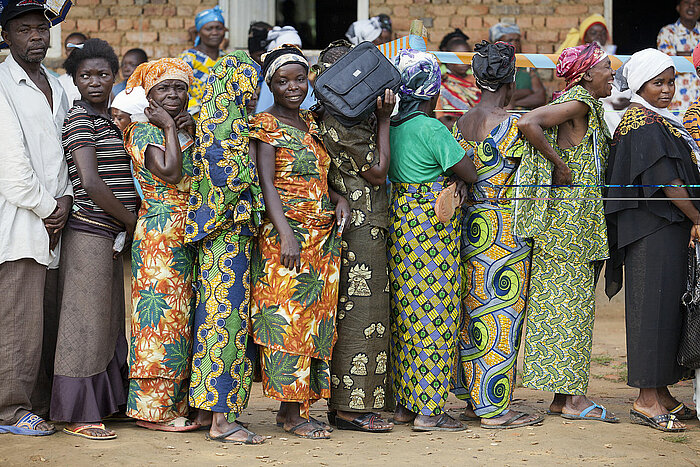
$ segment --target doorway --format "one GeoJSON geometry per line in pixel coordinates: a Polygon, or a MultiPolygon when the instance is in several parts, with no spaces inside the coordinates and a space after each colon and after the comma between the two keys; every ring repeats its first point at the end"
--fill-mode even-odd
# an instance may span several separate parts
{"type": "Polygon", "coordinates": [[[290,25],[296,28],[301,38],[304,49],[323,49],[331,42],[345,37],[345,33],[349,27],[357,18],[358,0],[337,0],[333,1],[323,0],[276,0],[276,24],[281,26],[290,25]]]}
{"type": "Polygon", "coordinates": [[[617,54],[629,55],[646,48],[656,48],[656,39],[660,29],[665,25],[675,22],[678,18],[674,1],[659,2],[658,0],[613,0],[613,41],[617,48],[617,54]]]}

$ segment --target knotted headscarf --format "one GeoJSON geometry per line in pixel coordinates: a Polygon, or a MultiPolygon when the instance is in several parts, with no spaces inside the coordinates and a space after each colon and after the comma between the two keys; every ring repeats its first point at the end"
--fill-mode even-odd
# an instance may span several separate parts
{"type": "Polygon", "coordinates": [[[578,28],[571,28],[564,41],[557,51],[557,53],[562,53],[564,49],[584,44],[584,39],[587,32],[592,26],[598,24],[603,26],[608,32],[608,38],[609,36],[609,30],[605,18],[598,14],[593,14],[583,20],[578,28]]]}
{"type": "Polygon", "coordinates": [[[286,44],[262,55],[263,64],[262,69],[262,73],[267,84],[269,85],[275,72],[285,65],[296,63],[302,65],[308,72],[309,66],[308,61],[300,49],[296,45],[290,44],[286,44]]]}
{"type": "Polygon", "coordinates": [[[629,89],[635,94],[642,88],[644,84],[670,67],[673,68],[674,64],[672,58],[664,53],[656,49],[647,48],[632,55],[630,59],[625,64],[623,71],[623,75],[626,80],[629,89]]]}
{"type": "Polygon", "coordinates": [[[502,84],[508,84],[514,82],[516,70],[515,63],[515,49],[513,45],[503,42],[497,42],[492,44],[486,41],[483,41],[475,46],[475,54],[472,59],[472,68],[477,85],[482,88],[492,92],[496,92],[502,84]]]}
{"type": "Polygon", "coordinates": [[[132,89],[139,86],[143,87],[147,96],[153,86],[163,81],[171,79],[179,80],[185,82],[189,87],[194,79],[192,68],[179,58],[162,58],[162,59],[146,62],[139,65],[134,71],[127,81],[126,90],[128,93],[132,89]]]}
{"type": "Polygon", "coordinates": [[[249,156],[249,136],[245,105],[253,95],[258,83],[258,66],[244,51],[237,51],[221,58],[210,72],[205,88],[197,126],[195,151],[193,158],[193,173],[186,227],[186,242],[193,242],[201,240],[212,234],[237,224],[253,229],[258,225],[264,208],[261,191],[257,181],[256,168],[249,156]]]}
{"type": "Polygon", "coordinates": [[[504,35],[513,34],[522,34],[519,25],[508,23],[502,22],[496,24],[489,29],[489,41],[494,42],[499,41],[504,35]]]}
{"type": "Polygon", "coordinates": [[[382,25],[378,17],[372,17],[372,18],[356,21],[351,24],[345,35],[350,42],[354,45],[358,45],[362,42],[369,41],[373,41],[381,35],[382,31],[382,25]]]}
{"type": "Polygon", "coordinates": [[[402,49],[394,59],[394,64],[400,73],[402,83],[400,91],[401,97],[397,119],[401,119],[410,113],[416,111],[421,102],[428,100],[439,93],[441,84],[441,72],[439,64],[435,56],[427,52],[423,52],[411,49],[402,49]]]}
{"type": "Polygon", "coordinates": [[[295,46],[301,47],[302,43],[301,39],[296,29],[291,26],[286,26],[282,27],[276,26],[267,32],[267,51],[271,51],[286,44],[297,45],[295,46]]]}
{"type": "MultiPolygon", "coordinates": [[[[195,26],[197,33],[201,30],[203,26],[211,22],[219,22],[225,26],[225,20],[223,14],[223,12],[218,5],[213,8],[204,10],[197,14],[195,18],[195,26]]],[[[196,37],[194,45],[197,46],[201,42],[201,38],[198,36],[196,37]]]]}
{"type": "Polygon", "coordinates": [[[585,45],[571,47],[563,50],[557,62],[556,69],[557,76],[566,80],[566,86],[562,92],[566,92],[579,83],[585,73],[607,57],[607,53],[595,42],[585,45]]]}

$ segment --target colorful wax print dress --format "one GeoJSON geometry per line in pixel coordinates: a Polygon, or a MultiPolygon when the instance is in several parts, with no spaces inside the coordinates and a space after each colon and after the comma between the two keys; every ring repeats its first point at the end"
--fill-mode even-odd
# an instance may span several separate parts
{"type": "Polygon", "coordinates": [[[308,127],[306,132],[285,124],[269,113],[261,113],[254,116],[251,122],[251,137],[275,147],[275,169],[274,184],[279,194],[286,218],[300,245],[301,257],[301,272],[290,270],[281,265],[278,233],[269,219],[264,219],[251,263],[251,279],[253,283],[251,310],[251,327],[255,342],[261,346],[264,394],[275,400],[301,403],[301,415],[307,417],[310,404],[317,400],[330,397],[331,380],[329,367],[336,336],[336,316],[340,270],[341,237],[338,233],[332,204],[328,192],[327,176],[330,160],[318,133],[318,128],[310,112],[302,110],[301,114],[308,127]]]}
{"type": "Polygon", "coordinates": [[[453,392],[461,399],[469,401],[478,416],[484,418],[496,417],[509,407],[515,383],[516,363],[527,298],[530,265],[531,243],[527,240],[514,235],[512,202],[508,199],[513,189],[504,186],[513,184],[519,160],[510,156],[512,145],[520,139],[517,124],[518,116],[513,115],[493,129],[483,142],[477,143],[465,140],[457,126],[453,126],[453,134],[473,161],[477,169],[478,179],[472,186],[469,203],[464,207],[461,232],[461,254],[463,322],[460,337],[458,363],[453,380],[453,392]]]}
{"type": "Polygon", "coordinates": [[[178,57],[188,64],[193,70],[194,79],[190,87],[189,92],[190,99],[188,105],[188,109],[190,113],[197,114],[201,108],[205,90],[211,70],[217,64],[218,60],[214,60],[206,54],[196,49],[192,48],[181,53],[178,57]]]}
{"type": "Polygon", "coordinates": [[[250,395],[252,364],[247,354],[250,289],[249,265],[253,241],[264,207],[255,166],[248,153],[249,143],[245,104],[257,86],[258,69],[244,51],[238,51],[221,59],[213,69],[205,89],[197,127],[197,145],[194,155],[194,166],[185,240],[196,248],[196,307],[194,313],[194,347],[189,399],[190,407],[226,414],[229,421],[234,421],[246,406],[250,395]]]}
{"type": "Polygon", "coordinates": [[[379,154],[375,145],[376,119],[366,120],[352,127],[344,126],[326,111],[320,123],[321,133],[331,161],[328,178],[332,189],[347,199],[352,211],[351,221],[345,228],[343,234],[338,323],[338,339],[335,345],[331,365],[332,388],[329,409],[334,410],[362,412],[384,408],[389,338],[389,299],[386,245],[386,236],[388,224],[388,197],[386,183],[375,187],[360,175],[379,163],[379,154]]]}
{"type": "Polygon", "coordinates": [[[481,97],[481,91],[476,84],[471,68],[465,78],[459,77],[450,73],[446,73],[443,77],[441,84],[440,97],[436,110],[438,110],[437,117],[448,116],[459,118],[468,110],[478,103],[481,97]]]}
{"type": "Polygon", "coordinates": [[[192,171],[192,148],[183,151],[183,177],[176,186],[160,179],[145,167],[145,153],[149,144],[164,148],[165,142],[163,130],[149,123],[133,123],[125,132],[125,146],[132,159],[135,177],[143,189],[143,197],[132,245],[132,331],[129,362],[130,366],[127,414],[136,419],[154,422],[166,422],[188,413],[187,394],[190,372],[190,362],[192,347],[192,315],[193,305],[192,272],[195,250],[185,243],[185,224],[192,171]]]}
{"type": "Polygon", "coordinates": [[[588,386],[595,304],[595,287],[596,263],[608,258],[607,232],[602,197],[602,187],[609,150],[609,132],[604,120],[602,104],[579,84],[563,94],[550,105],[575,100],[585,103],[589,107],[587,132],[579,145],[564,150],[557,147],[557,126],[547,130],[545,136],[572,172],[574,187],[552,187],[552,164],[524,140],[512,153],[522,158],[517,174],[515,235],[534,240],[528,307],[528,314],[524,353],[523,382],[526,387],[571,395],[585,395],[588,386]]]}

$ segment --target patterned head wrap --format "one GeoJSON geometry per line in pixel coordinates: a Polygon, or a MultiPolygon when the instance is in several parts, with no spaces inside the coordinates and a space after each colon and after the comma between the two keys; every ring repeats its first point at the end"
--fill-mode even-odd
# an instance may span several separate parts
{"type": "Polygon", "coordinates": [[[358,20],[351,24],[345,35],[348,40],[354,45],[358,45],[362,42],[369,41],[373,41],[381,35],[382,31],[382,25],[378,17],[368,18],[370,19],[358,20]]]}
{"type": "Polygon", "coordinates": [[[162,58],[162,59],[146,62],[139,65],[134,71],[127,81],[126,90],[129,91],[134,88],[140,86],[144,88],[146,94],[148,94],[152,87],[163,81],[171,79],[179,80],[185,82],[189,87],[192,83],[194,79],[192,68],[182,60],[177,58],[162,58]]]}
{"type": "Polygon", "coordinates": [[[205,88],[196,131],[196,148],[193,158],[193,173],[186,227],[186,242],[197,242],[231,224],[254,226],[261,220],[259,214],[264,210],[260,188],[257,182],[256,168],[249,156],[249,139],[245,105],[253,95],[258,84],[258,66],[244,51],[237,51],[221,58],[210,72],[205,88]]]}
{"type": "Polygon", "coordinates": [[[519,25],[508,23],[502,22],[496,24],[489,29],[489,41],[494,42],[499,41],[504,35],[513,34],[522,34],[519,25]]]}
{"type": "Polygon", "coordinates": [[[262,55],[263,64],[262,68],[262,72],[266,83],[269,85],[275,72],[283,66],[290,64],[300,64],[308,71],[309,67],[308,60],[307,60],[298,46],[291,44],[286,44],[262,55]]]}
{"type": "Polygon", "coordinates": [[[583,45],[564,49],[557,62],[556,71],[557,76],[566,80],[566,88],[561,92],[565,92],[579,83],[585,73],[607,57],[607,54],[596,41],[587,45],[583,45]]]}
{"type": "Polygon", "coordinates": [[[502,84],[506,84],[514,82],[516,69],[515,64],[515,49],[513,45],[503,42],[497,42],[493,44],[483,41],[475,46],[475,54],[472,60],[472,69],[478,86],[492,92],[496,92],[502,84]]]}
{"type": "Polygon", "coordinates": [[[397,68],[401,76],[402,84],[401,88],[402,100],[407,96],[414,99],[424,100],[428,100],[439,92],[441,83],[441,73],[439,64],[435,56],[429,53],[410,49],[402,49],[394,59],[394,64],[397,68]]]}
{"type": "Polygon", "coordinates": [[[300,47],[302,46],[302,41],[296,29],[291,26],[286,26],[282,27],[276,26],[267,32],[267,51],[271,51],[286,44],[291,44],[300,47]]]}
{"type": "MultiPolygon", "coordinates": [[[[218,5],[213,8],[204,10],[197,14],[195,18],[195,26],[197,33],[201,30],[203,26],[211,22],[219,22],[225,26],[225,20],[223,14],[223,12],[218,5]]],[[[194,44],[196,47],[202,41],[198,35],[194,44]]]]}

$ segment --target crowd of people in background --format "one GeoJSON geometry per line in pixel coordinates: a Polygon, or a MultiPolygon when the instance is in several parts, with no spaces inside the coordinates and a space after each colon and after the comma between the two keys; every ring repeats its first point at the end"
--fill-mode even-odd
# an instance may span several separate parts
{"type": "Polygon", "coordinates": [[[621,419],[588,397],[596,287],[604,263],[606,291],[611,298],[625,286],[628,384],[640,391],[629,412],[632,422],[669,432],[683,431],[697,412],[672,396],[668,388],[689,375],[677,362],[689,246],[700,240],[699,193],[700,81],[695,73],[677,73],[671,56],[692,54],[695,67],[700,69],[700,0],[678,0],[679,21],[660,30],[657,49],[640,50],[615,74],[608,53],[615,52],[604,17],[595,14],[570,32],[561,46],[555,74],[565,83],[550,101],[538,71],[515,67],[524,34],[516,24],[498,22],[489,29],[489,39],[473,46],[459,28],[440,40],[441,52],[475,52],[470,65],[442,64],[430,53],[405,48],[392,60],[402,80],[399,91],[384,90],[372,114],[353,125],[345,124],[313,97],[314,82],[356,46],[368,42],[379,45],[393,39],[391,20],[385,15],[358,21],[311,62],[295,28],[256,22],[250,25],[248,51],[225,52],[225,18],[218,6],[196,14],[194,44],[178,57],[150,59],[142,49],[127,50],[120,59],[108,42],[76,32],[65,37],[65,74],[59,76],[41,65],[49,46],[49,23],[42,3],[10,1],[0,14],[0,28],[10,53],[0,67],[0,122],[4,134],[0,157],[0,324],[0,433],[51,435],[60,421],[65,433],[93,440],[116,439],[113,422],[130,420],[147,429],[182,433],[206,428],[206,439],[260,445],[266,439],[238,420],[257,381],[266,397],[280,402],[275,424],[296,437],[327,440],[335,429],[384,433],[403,423],[418,431],[461,431],[473,420],[486,429],[509,429],[541,424],[544,416],[512,409],[517,356],[524,338],[523,386],[554,393],[547,415],[617,424],[621,419]],[[125,330],[124,265],[131,265],[131,325],[125,330]],[[326,398],[328,422],[310,417],[309,406],[326,398]],[[444,409],[450,391],[465,403],[457,418],[444,409]]]}

